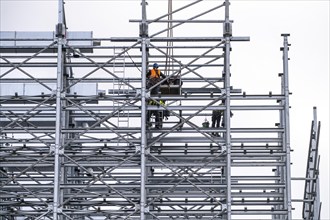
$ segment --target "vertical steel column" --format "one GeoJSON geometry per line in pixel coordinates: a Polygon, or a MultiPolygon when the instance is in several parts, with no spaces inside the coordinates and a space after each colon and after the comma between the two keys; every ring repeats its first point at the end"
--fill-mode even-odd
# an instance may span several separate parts
{"type": "Polygon", "coordinates": [[[147,61],[147,43],[148,31],[146,19],[146,1],[142,0],[142,21],[140,25],[141,48],[142,54],[142,73],[141,80],[142,78],[141,87],[141,146],[140,150],[141,156],[140,154],[141,164],[141,172],[140,195],[140,219],[145,220],[146,200],[146,191],[145,187],[146,181],[146,162],[145,149],[147,145],[146,130],[146,83],[147,61]]]}
{"type": "MultiPolygon", "coordinates": [[[[278,183],[282,183],[286,182],[285,173],[286,166],[277,166],[275,172],[275,176],[279,176],[281,178],[276,182],[278,183]]],[[[287,201],[285,192],[286,188],[282,189],[278,189],[275,191],[283,195],[283,202],[278,205],[274,205],[275,209],[282,209],[282,211],[285,207],[286,201],[287,201]]],[[[283,109],[279,111],[280,125],[281,128],[285,129],[286,122],[285,119],[285,110],[283,107],[283,109]]],[[[285,152],[285,133],[279,133],[278,136],[280,141],[278,143],[279,146],[282,146],[282,151],[285,152]]],[[[284,73],[278,73],[281,78],[281,95],[285,95],[285,80],[284,73]]],[[[272,219],[281,219],[281,215],[272,215],[272,219]]],[[[281,157],[280,162],[286,161],[286,155],[281,157]]],[[[285,100],[281,100],[280,102],[280,106],[284,106],[285,104],[285,100]]],[[[280,200],[282,199],[280,198],[276,198],[280,200]]],[[[281,46],[281,51],[283,50],[281,46]]]]}
{"type": "Polygon", "coordinates": [[[63,88],[63,75],[64,69],[63,60],[64,62],[63,46],[65,27],[63,23],[64,19],[64,5],[63,0],[58,0],[58,23],[56,26],[56,34],[58,47],[57,62],[57,74],[56,97],[56,115],[55,136],[54,159],[54,179],[53,212],[53,220],[59,220],[59,214],[61,214],[61,210],[59,209],[60,193],[60,183],[61,175],[60,170],[61,166],[60,161],[60,150],[62,146],[62,136],[61,132],[62,122],[62,111],[61,92],[63,88]]]}
{"type": "MultiPolygon", "coordinates": [[[[313,131],[317,133],[318,131],[317,115],[317,108],[315,107],[313,107],[313,122],[314,120],[313,127],[313,131]]],[[[317,139],[315,137],[314,141],[316,142],[317,139]]]]}
{"type": "Polygon", "coordinates": [[[291,152],[290,145],[290,128],[289,107],[290,109],[289,102],[289,90],[288,67],[288,60],[289,60],[288,56],[289,46],[287,37],[291,35],[287,34],[281,34],[283,35],[280,35],[284,37],[284,41],[283,48],[281,48],[283,52],[283,78],[284,76],[283,84],[284,88],[283,89],[285,98],[284,105],[284,138],[284,142],[285,146],[282,147],[285,149],[283,149],[286,153],[285,159],[286,167],[284,176],[285,180],[285,197],[286,199],[284,208],[287,209],[287,219],[290,220],[292,219],[292,213],[291,190],[291,171],[290,150],[291,152]]]}
{"type": "MultiPolygon", "coordinates": [[[[278,184],[285,182],[284,174],[285,172],[284,171],[285,167],[281,166],[276,166],[274,173],[275,176],[279,176],[280,178],[276,181],[274,181],[278,184]]],[[[283,128],[285,127],[285,119],[284,114],[285,116],[284,109],[283,109],[279,111],[279,118],[280,122],[278,126],[278,127],[283,128]]],[[[282,133],[278,133],[279,142],[278,143],[277,142],[278,146],[282,146],[282,151],[284,151],[285,135],[282,133]]],[[[281,77],[281,92],[282,96],[285,92],[284,85],[284,77],[283,73],[279,73],[279,77],[281,77]]],[[[274,206],[276,210],[283,209],[284,209],[284,205],[285,201],[280,203],[279,204],[274,206]]],[[[279,193],[282,195],[286,189],[276,189],[275,192],[279,193]]],[[[272,215],[272,219],[280,219],[281,217],[281,215],[272,215]]],[[[280,106],[284,105],[284,101],[282,99],[279,103],[280,106]]],[[[281,159],[277,159],[281,161],[280,162],[284,160],[285,156],[282,156],[281,159]]],[[[281,198],[276,197],[277,200],[281,200],[281,198]]],[[[282,199],[285,200],[287,199],[282,199]]]]}
{"type": "Polygon", "coordinates": [[[312,140],[313,151],[311,151],[315,154],[314,159],[315,161],[316,159],[314,170],[312,177],[316,179],[315,182],[316,180],[314,187],[314,193],[315,193],[313,209],[313,220],[319,220],[320,218],[321,205],[320,202],[320,185],[318,175],[320,174],[316,174],[316,171],[319,172],[319,164],[318,145],[319,128],[317,118],[317,110],[315,106],[313,109],[313,121],[314,121],[313,125],[313,129],[314,137],[312,140]]]}
{"type": "Polygon", "coordinates": [[[313,107],[313,120],[311,130],[309,146],[309,150],[307,158],[307,161],[305,185],[303,201],[303,206],[302,215],[303,219],[310,220],[320,220],[321,209],[322,203],[320,202],[320,198],[319,177],[318,179],[319,173],[319,169],[320,157],[318,153],[318,147],[320,131],[320,123],[317,122],[317,111],[316,107],[313,107]]]}
{"type": "Polygon", "coordinates": [[[227,169],[226,175],[227,185],[227,220],[231,220],[231,199],[232,201],[231,194],[231,143],[230,114],[231,110],[230,109],[230,77],[231,73],[230,72],[230,50],[231,46],[230,42],[230,38],[232,35],[232,29],[231,24],[229,20],[229,4],[230,6],[229,0],[225,0],[225,20],[223,28],[223,33],[225,41],[225,46],[224,69],[225,85],[224,83],[226,94],[226,107],[224,121],[225,119],[226,133],[225,140],[226,144],[227,156],[227,163],[226,161],[227,169]]]}

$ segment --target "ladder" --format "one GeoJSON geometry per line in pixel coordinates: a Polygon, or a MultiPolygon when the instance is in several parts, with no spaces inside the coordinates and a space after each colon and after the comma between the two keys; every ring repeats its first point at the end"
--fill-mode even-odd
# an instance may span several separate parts
{"type": "MultiPolygon", "coordinates": [[[[125,48],[122,48],[114,47],[113,74],[115,74],[118,78],[119,79],[115,78],[113,80],[113,93],[114,97],[115,95],[119,96],[126,95],[128,92],[128,85],[123,82],[126,81],[125,69],[125,65],[126,53],[123,53],[124,49],[125,48]]],[[[117,114],[117,123],[116,123],[118,127],[129,127],[129,112],[126,108],[122,108],[120,107],[124,104],[123,102],[114,100],[113,104],[116,109],[121,108],[121,109],[117,114]]]]}
{"type": "Polygon", "coordinates": [[[320,193],[319,178],[319,165],[320,157],[318,153],[318,149],[320,130],[320,123],[321,122],[317,123],[316,111],[316,107],[314,107],[314,119],[312,123],[311,129],[309,149],[307,164],[306,175],[304,195],[303,210],[303,219],[310,220],[319,220],[321,211],[320,193]]]}

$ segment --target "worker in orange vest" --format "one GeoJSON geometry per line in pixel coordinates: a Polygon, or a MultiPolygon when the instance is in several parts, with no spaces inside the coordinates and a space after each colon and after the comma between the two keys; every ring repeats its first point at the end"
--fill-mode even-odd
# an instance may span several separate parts
{"type": "MultiPolygon", "coordinates": [[[[153,64],[153,69],[149,70],[147,74],[146,73],[147,80],[148,78],[147,85],[147,89],[151,88],[153,86],[159,82],[160,80],[161,82],[161,78],[166,78],[166,76],[158,69],[159,67],[160,66],[156,63],[153,64]]],[[[157,85],[156,87],[152,89],[151,94],[158,94],[158,93],[160,90],[160,85],[157,85]]]]}

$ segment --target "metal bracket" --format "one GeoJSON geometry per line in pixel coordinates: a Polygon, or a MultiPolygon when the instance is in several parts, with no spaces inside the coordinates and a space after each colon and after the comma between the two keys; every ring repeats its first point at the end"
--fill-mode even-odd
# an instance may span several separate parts
{"type": "MultiPolygon", "coordinates": [[[[141,152],[141,146],[136,146],[136,150],[135,148],[137,154],[138,151],[139,152],[141,152]]],[[[145,154],[150,154],[150,148],[149,148],[145,150],[145,154]]]]}
{"type": "Polygon", "coordinates": [[[149,213],[150,210],[149,207],[150,206],[146,207],[145,207],[143,211],[145,212],[143,213],[149,213]]]}
{"type": "Polygon", "coordinates": [[[227,150],[227,147],[224,145],[221,146],[221,151],[224,152],[228,151],[227,150]]]}
{"type": "Polygon", "coordinates": [[[228,22],[224,22],[226,23],[223,23],[223,36],[227,37],[228,35],[228,37],[232,36],[232,23],[228,22]]]}
{"type": "Polygon", "coordinates": [[[140,37],[144,37],[148,36],[148,23],[141,23],[139,24],[139,28],[140,34],[139,32],[140,37]]]}
{"type": "MultiPolygon", "coordinates": [[[[51,153],[55,152],[55,145],[50,145],[49,153],[50,152],[51,153]]],[[[59,154],[62,155],[64,154],[64,149],[59,149],[59,154]]]]}
{"type": "Polygon", "coordinates": [[[141,89],[136,89],[136,96],[135,97],[141,96],[142,92],[141,89]]]}
{"type": "Polygon", "coordinates": [[[49,152],[51,153],[55,151],[55,146],[54,145],[50,145],[49,152]]]}
{"type": "Polygon", "coordinates": [[[62,23],[58,23],[55,28],[56,30],[56,37],[65,37],[66,33],[66,28],[64,24],[62,23]]]}
{"type": "MultiPolygon", "coordinates": [[[[54,210],[53,204],[48,204],[47,210],[48,209],[50,211],[54,210]]],[[[62,213],[63,212],[62,208],[57,208],[57,213],[62,213]]]]}
{"type": "Polygon", "coordinates": [[[149,91],[145,93],[145,98],[148,99],[150,98],[150,91],[149,91]]]}
{"type": "Polygon", "coordinates": [[[144,208],[143,209],[143,210],[141,210],[141,206],[139,205],[141,204],[135,204],[135,211],[136,211],[140,210],[142,211],[145,213],[149,213],[150,211],[150,210],[149,206],[144,208]]]}
{"type": "Polygon", "coordinates": [[[150,43],[150,39],[149,38],[145,40],[147,48],[148,46],[149,48],[150,43]]]}

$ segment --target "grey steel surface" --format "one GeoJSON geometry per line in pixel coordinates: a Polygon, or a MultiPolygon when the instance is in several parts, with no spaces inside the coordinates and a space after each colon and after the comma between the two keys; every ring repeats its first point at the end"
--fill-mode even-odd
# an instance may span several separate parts
{"type": "MultiPolygon", "coordinates": [[[[35,53],[41,49],[49,45],[56,40],[56,32],[34,32],[12,31],[0,31],[0,53],[35,53]]],[[[98,43],[92,41],[93,36],[93,32],[67,32],[66,37],[68,40],[68,45],[73,46],[79,48],[81,52],[88,53],[93,53],[93,46],[98,43]],[[88,39],[90,40],[83,40],[88,39]]],[[[54,46],[44,51],[46,53],[57,53],[58,49],[54,46]]]]}

